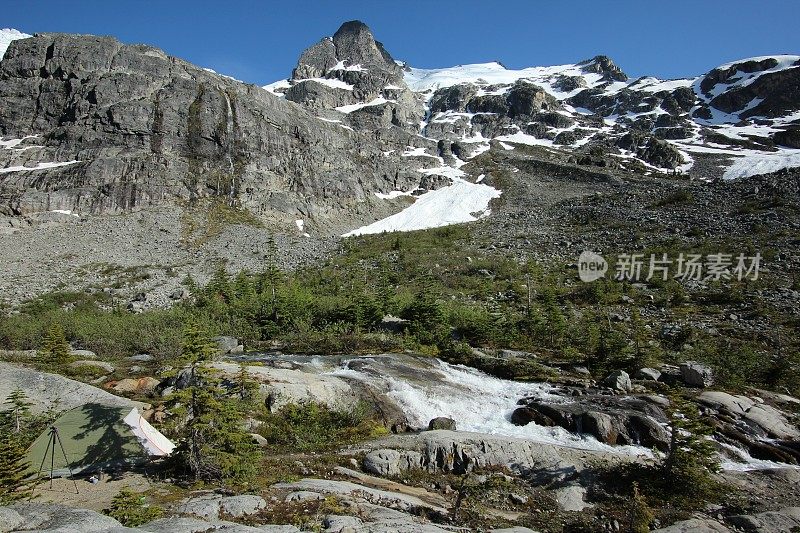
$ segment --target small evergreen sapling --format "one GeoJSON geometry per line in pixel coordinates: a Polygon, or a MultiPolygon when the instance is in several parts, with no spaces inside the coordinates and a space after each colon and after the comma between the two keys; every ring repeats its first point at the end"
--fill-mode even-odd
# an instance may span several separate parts
{"type": "Polygon", "coordinates": [[[61,325],[55,324],[48,330],[42,347],[39,353],[42,360],[51,364],[57,368],[67,366],[72,360],[71,349],[66,339],[64,331],[61,325]]]}
{"type": "Polygon", "coordinates": [[[30,465],[26,460],[26,451],[21,441],[13,434],[9,432],[4,432],[0,437],[0,505],[5,505],[18,500],[26,498],[30,492],[30,483],[27,479],[27,473],[30,465]]]}

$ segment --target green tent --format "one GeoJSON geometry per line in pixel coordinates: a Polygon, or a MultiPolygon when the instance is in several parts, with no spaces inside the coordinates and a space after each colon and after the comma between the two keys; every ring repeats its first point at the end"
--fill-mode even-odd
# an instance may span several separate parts
{"type": "Polygon", "coordinates": [[[153,457],[169,455],[175,445],[144,420],[136,408],[113,406],[91,403],[70,410],[57,419],[52,425],[57,431],[57,438],[53,440],[51,427],[44,431],[29,448],[27,457],[31,473],[39,474],[40,464],[42,477],[49,476],[52,464],[54,477],[68,476],[71,469],[72,473],[96,471],[130,466],[143,463],[153,457]]]}

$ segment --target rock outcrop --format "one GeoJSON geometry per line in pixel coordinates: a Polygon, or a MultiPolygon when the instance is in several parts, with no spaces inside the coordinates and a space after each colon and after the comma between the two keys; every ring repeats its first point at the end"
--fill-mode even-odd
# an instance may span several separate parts
{"type": "Polygon", "coordinates": [[[534,398],[520,400],[520,406],[511,414],[511,421],[518,425],[537,424],[543,426],[558,426],[578,434],[588,434],[607,444],[618,445],[639,445],[666,450],[669,444],[669,432],[664,428],[667,418],[661,405],[648,396],[629,396],[621,397],[596,394],[579,397],[576,401],[561,403],[545,403],[534,398]]]}
{"type": "MultiPolygon", "coordinates": [[[[373,192],[417,185],[419,178],[400,157],[384,154],[371,138],[317,118],[303,108],[260,88],[208,72],[148,46],[124,45],[114,38],[60,34],[38,34],[33,37],[12,42],[0,65],[0,135],[28,139],[18,150],[0,150],[0,165],[33,168],[5,174],[0,182],[1,213],[18,214],[56,210],[84,213],[116,213],[164,203],[192,202],[209,196],[258,214],[293,221],[299,214],[323,221],[334,212],[363,200],[373,192]]],[[[342,35],[352,50],[361,50],[362,36],[342,35]]]]}
{"type": "Polygon", "coordinates": [[[117,396],[93,386],[58,375],[38,371],[12,363],[0,362],[0,402],[4,401],[16,388],[22,388],[32,404],[31,409],[36,413],[40,413],[52,408],[67,410],[89,403],[98,403],[112,406],[144,408],[148,405],[117,396]]]}

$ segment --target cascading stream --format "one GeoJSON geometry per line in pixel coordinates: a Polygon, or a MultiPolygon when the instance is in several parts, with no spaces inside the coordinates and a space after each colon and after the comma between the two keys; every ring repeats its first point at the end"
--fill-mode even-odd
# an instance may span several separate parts
{"type": "MultiPolygon", "coordinates": [[[[531,423],[521,427],[511,423],[510,417],[521,398],[534,397],[545,403],[566,403],[574,400],[557,394],[554,387],[546,383],[528,383],[506,380],[490,376],[476,369],[460,365],[452,365],[436,359],[399,354],[363,356],[342,359],[330,357],[282,356],[277,357],[302,367],[302,371],[339,377],[363,382],[383,394],[403,410],[411,426],[424,430],[430,420],[437,417],[448,417],[456,421],[458,430],[486,434],[526,439],[531,441],[571,448],[619,454],[653,457],[653,450],[640,446],[615,446],[604,444],[590,435],[577,435],[559,427],[546,427],[531,423]]],[[[743,449],[724,443],[719,443],[728,457],[720,457],[723,470],[757,470],[792,467],[791,465],[753,458],[743,449]]]]}

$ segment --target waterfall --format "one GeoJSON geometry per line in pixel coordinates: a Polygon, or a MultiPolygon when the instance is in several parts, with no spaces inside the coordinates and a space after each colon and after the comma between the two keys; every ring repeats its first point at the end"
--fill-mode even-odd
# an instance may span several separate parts
{"type": "MultiPolygon", "coordinates": [[[[431,360],[429,369],[420,369],[410,378],[398,374],[380,358],[376,358],[365,365],[359,364],[356,368],[347,361],[329,374],[360,380],[386,391],[386,395],[403,409],[412,426],[426,428],[429,421],[433,418],[441,416],[455,419],[458,430],[527,439],[532,441],[574,448],[618,453],[650,456],[653,452],[640,446],[613,446],[602,443],[591,436],[577,435],[559,427],[544,427],[532,423],[524,426],[518,426],[510,422],[510,416],[518,406],[517,400],[532,396],[551,403],[562,403],[570,400],[553,393],[553,387],[544,383],[523,383],[496,378],[469,367],[448,364],[439,360],[431,360]]],[[[365,358],[358,358],[359,362],[363,363],[365,358]]]]}

